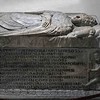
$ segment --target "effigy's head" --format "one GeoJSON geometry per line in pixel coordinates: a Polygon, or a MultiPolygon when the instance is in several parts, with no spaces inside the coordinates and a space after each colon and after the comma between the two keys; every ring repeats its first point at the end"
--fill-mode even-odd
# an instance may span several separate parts
{"type": "Polygon", "coordinates": [[[82,26],[94,26],[98,24],[95,18],[89,15],[85,14],[78,14],[76,15],[71,18],[72,22],[74,25],[79,27],[82,26]]]}

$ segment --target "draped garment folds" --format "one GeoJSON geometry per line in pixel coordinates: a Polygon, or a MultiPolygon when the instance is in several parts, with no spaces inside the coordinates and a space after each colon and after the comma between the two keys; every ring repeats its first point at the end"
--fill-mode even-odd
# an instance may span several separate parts
{"type": "Polygon", "coordinates": [[[4,36],[17,35],[21,35],[38,34],[47,34],[47,32],[50,35],[54,34],[52,35],[65,34],[67,31],[67,33],[72,31],[73,25],[71,21],[70,17],[67,16],[67,14],[59,12],[47,12],[43,11],[45,12],[29,13],[20,13],[22,12],[16,13],[13,12],[9,13],[0,13],[0,36],[4,36]]]}

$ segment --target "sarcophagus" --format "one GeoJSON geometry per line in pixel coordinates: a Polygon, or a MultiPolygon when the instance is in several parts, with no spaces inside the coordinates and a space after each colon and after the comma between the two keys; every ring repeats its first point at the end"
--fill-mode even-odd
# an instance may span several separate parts
{"type": "Polygon", "coordinates": [[[92,16],[85,14],[67,14],[59,12],[47,11],[42,12],[20,13],[1,13],[0,16],[0,98],[24,98],[43,99],[43,98],[47,99],[53,98],[58,99],[56,98],[67,99],[80,97],[92,95],[99,93],[100,67],[100,52],[99,47],[100,27],[98,22],[96,18],[92,16]]]}

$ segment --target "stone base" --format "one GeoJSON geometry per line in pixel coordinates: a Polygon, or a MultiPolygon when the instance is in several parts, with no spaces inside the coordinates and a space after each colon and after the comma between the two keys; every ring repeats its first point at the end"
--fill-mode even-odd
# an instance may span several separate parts
{"type": "Polygon", "coordinates": [[[4,37],[0,37],[0,47],[98,47],[98,43],[96,39],[94,38],[87,38],[81,39],[77,38],[67,39],[63,39],[63,38],[59,40],[60,39],[50,41],[50,39],[53,37],[49,36],[44,36],[32,35],[28,35],[26,36],[14,36],[4,37]]]}
{"type": "Polygon", "coordinates": [[[68,99],[66,100],[71,99],[72,99],[84,97],[92,95],[95,95],[100,93],[100,91],[91,91],[77,90],[28,90],[20,89],[22,90],[17,89],[13,90],[13,89],[6,90],[2,89],[1,91],[0,89],[0,98],[5,99],[5,98],[10,99],[68,99]]]}

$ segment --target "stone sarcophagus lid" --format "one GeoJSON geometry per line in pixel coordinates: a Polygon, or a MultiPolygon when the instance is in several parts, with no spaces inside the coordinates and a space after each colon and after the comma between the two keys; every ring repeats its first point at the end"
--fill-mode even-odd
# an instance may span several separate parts
{"type": "Polygon", "coordinates": [[[23,12],[17,13],[13,12],[5,13],[0,13],[0,98],[23,98],[44,99],[42,98],[49,99],[56,98],[64,99],[68,99],[82,97],[91,95],[95,95],[96,93],[100,93],[100,83],[99,85],[100,80],[99,75],[100,77],[100,51],[99,47],[100,45],[99,41],[100,37],[100,27],[99,22],[96,17],[82,13],[73,13],[75,14],[50,11],[43,11],[39,12],[23,12]]]}

